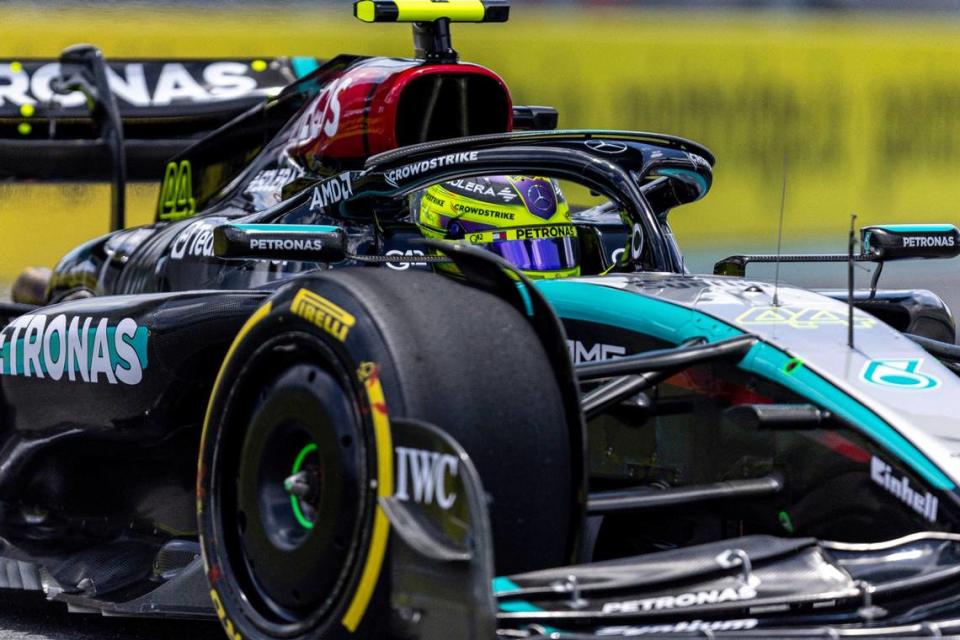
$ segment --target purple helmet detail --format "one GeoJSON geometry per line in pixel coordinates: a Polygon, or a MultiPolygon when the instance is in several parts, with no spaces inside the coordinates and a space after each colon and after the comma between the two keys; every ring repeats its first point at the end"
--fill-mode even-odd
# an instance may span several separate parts
{"type": "Polygon", "coordinates": [[[548,220],[556,214],[558,209],[557,197],[552,185],[546,180],[534,178],[524,178],[515,182],[514,185],[523,199],[529,211],[538,217],[548,220]]]}
{"type": "Polygon", "coordinates": [[[558,239],[523,240],[494,242],[487,246],[488,250],[492,251],[522,270],[551,271],[573,268],[579,266],[579,250],[573,238],[560,238],[558,239]]]}
{"type": "Polygon", "coordinates": [[[452,224],[456,224],[467,233],[483,231],[498,228],[493,225],[486,224],[440,215],[438,217],[443,229],[449,229],[452,224]]]}

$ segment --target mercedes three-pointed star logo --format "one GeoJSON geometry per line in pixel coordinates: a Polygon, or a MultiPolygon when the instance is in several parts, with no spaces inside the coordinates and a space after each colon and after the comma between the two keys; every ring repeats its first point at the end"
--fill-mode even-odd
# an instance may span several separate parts
{"type": "Polygon", "coordinates": [[[530,207],[541,213],[547,213],[552,207],[553,203],[544,192],[546,188],[542,185],[536,184],[528,189],[527,193],[530,207]]]}
{"type": "Polygon", "coordinates": [[[597,139],[592,139],[585,142],[585,145],[592,150],[601,153],[612,155],[624,153],[628,148],[625,144],[619,142],[597,139]]]}

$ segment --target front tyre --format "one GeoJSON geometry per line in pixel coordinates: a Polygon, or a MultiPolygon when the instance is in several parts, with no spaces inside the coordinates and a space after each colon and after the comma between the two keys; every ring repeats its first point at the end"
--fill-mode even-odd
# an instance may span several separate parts
{"type": "Polygon", "coordinates": [[[300,638],[381,637],[387,617],[386,564],[389,525],[376,499],[394,494],[390,418],[402,417],[436,423],[461,443],[475,463],[493,503],[490,510],[497,570],[500,575],[568,563],[575,538],[576,502],[566,421],[559,389],[542,346],[529,323],[504,301],[439,276],[358,269],[296,281],[280,292],[245,325],[228,353],[211,398],[201,448],[198,487],[201,541],[216,610],[231,638],[300,638]]]}

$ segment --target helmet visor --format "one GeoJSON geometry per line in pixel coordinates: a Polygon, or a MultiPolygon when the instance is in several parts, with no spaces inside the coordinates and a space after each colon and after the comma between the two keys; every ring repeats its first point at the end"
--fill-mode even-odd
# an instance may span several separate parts
{"type": "Polygon", "coordinates": [[[559,271],[579,267],[579,245],[576,228],[572,225],[545,225],[536,227],[523,227],[500,229],[492,229],[468,233],[466,237],[468,241],[495,253],[523,271],[540,272],[559,271]]]}
{"type": "Polygon", "coordinates": [[[521,270],[528,271],[555,271],[573,268],[579,266],[579,244],[575,238],[564,237],[530,240],[512,240],[487,243],[486,248],[508,261],[521,270]]]}

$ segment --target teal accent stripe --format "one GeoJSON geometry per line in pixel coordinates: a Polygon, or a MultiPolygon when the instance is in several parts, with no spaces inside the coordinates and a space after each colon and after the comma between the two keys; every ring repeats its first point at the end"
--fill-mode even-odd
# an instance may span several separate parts
{"type": "MultiPolygon", "coordinates": [[[[711,343],[746,334],[743,331],[701,312],[662,300],[601,285],[570,281],[540,281],[537,286],[562,318],[610,325],[646,334],[676,344],[691,338],[703,336],[711,343]]],[[[794,370],[793,375],[785,374],[784,367],[793,357],[771,345],[759,341],[741,361],[738,367],[769,379],[817,403],[848,421],[902,460],[906,462],[933,487],[944,490],[954,489],[955,485],[947,476],[898,432],[865,406],[805,366],[794,370]]]]}
{"type": "Polygon", "coordinates": [[[669,175],[683,176],[694,179],[699,185],[701,194],[698,199],[706,195],[709,190],[707,182],[700,174],[692,170],[676,168],[662,168],[654,170],[653,174],[658,175],[671,176],[669,175]]]}
{"type": "MultiPolygon", "coordinates": [[[[542,609],[525,600],[516,600],[501,603],[497,606],[502,612],[517,613],[526,613],[543,611],[542,609]]],[[[510,579],[506,577],[495,577],[492,582],[493,595],[498,596],[504,593],[517,592],[522,591],[520,587],[510,579]]]]}
{"type": "Polygon", "coordinates": [[[232,225],[227,225],[245,231],[271,233],[332,233],[341,229],[337,226],[321,225],[302,225],[280,224],[236,224],[232,225]]]}
{"type": "Polygon", "coordinates": [[[527,316],[531,318],[534,314],[533,306],[530,294],[527,290],[527,284],[518,281],[517,286],[524,303],[527,316]]]}
{"type": "Polygon", "coordinates": [[[658,299],[601,285],[565,280],[545,280],[536,282],[538,288],[546,297],[561,317],[576,320],[606,324],[625,328],[677,344],[694,337],[705,337],[710,341],[718,341],[741,336],[744,332],[722,321],[679,305],[658,299]]]}
{"type": "Polygon", "coordinates": [[[500,603],[498,607],[501,611],[511,613],[529,613],[542,611],[542,609],[526,601],[521,601],[513,601],[500,603]]]}
{"type": "Polygon", "coordinates": [[[498,595],[507,592],[521,591],[520,587],[509,578],[507,577],[495,577],[492,582],[492,587],[494,595],[498,595]]]}
{"type": "Polygon", "coordinates": [[[297,79],[303,78],[319,68],[319,63],[315,58],[299,56],[291,58],[291,63],[293,71],[297,79]]]}
{"type": "Polygon", "coordinates": [[[956,227],[950,224],[893,224],[891,225],[872,225],[875,227],[896,232],[911,233],[913,232],[920,233],[952,232],[956,227]]]}

